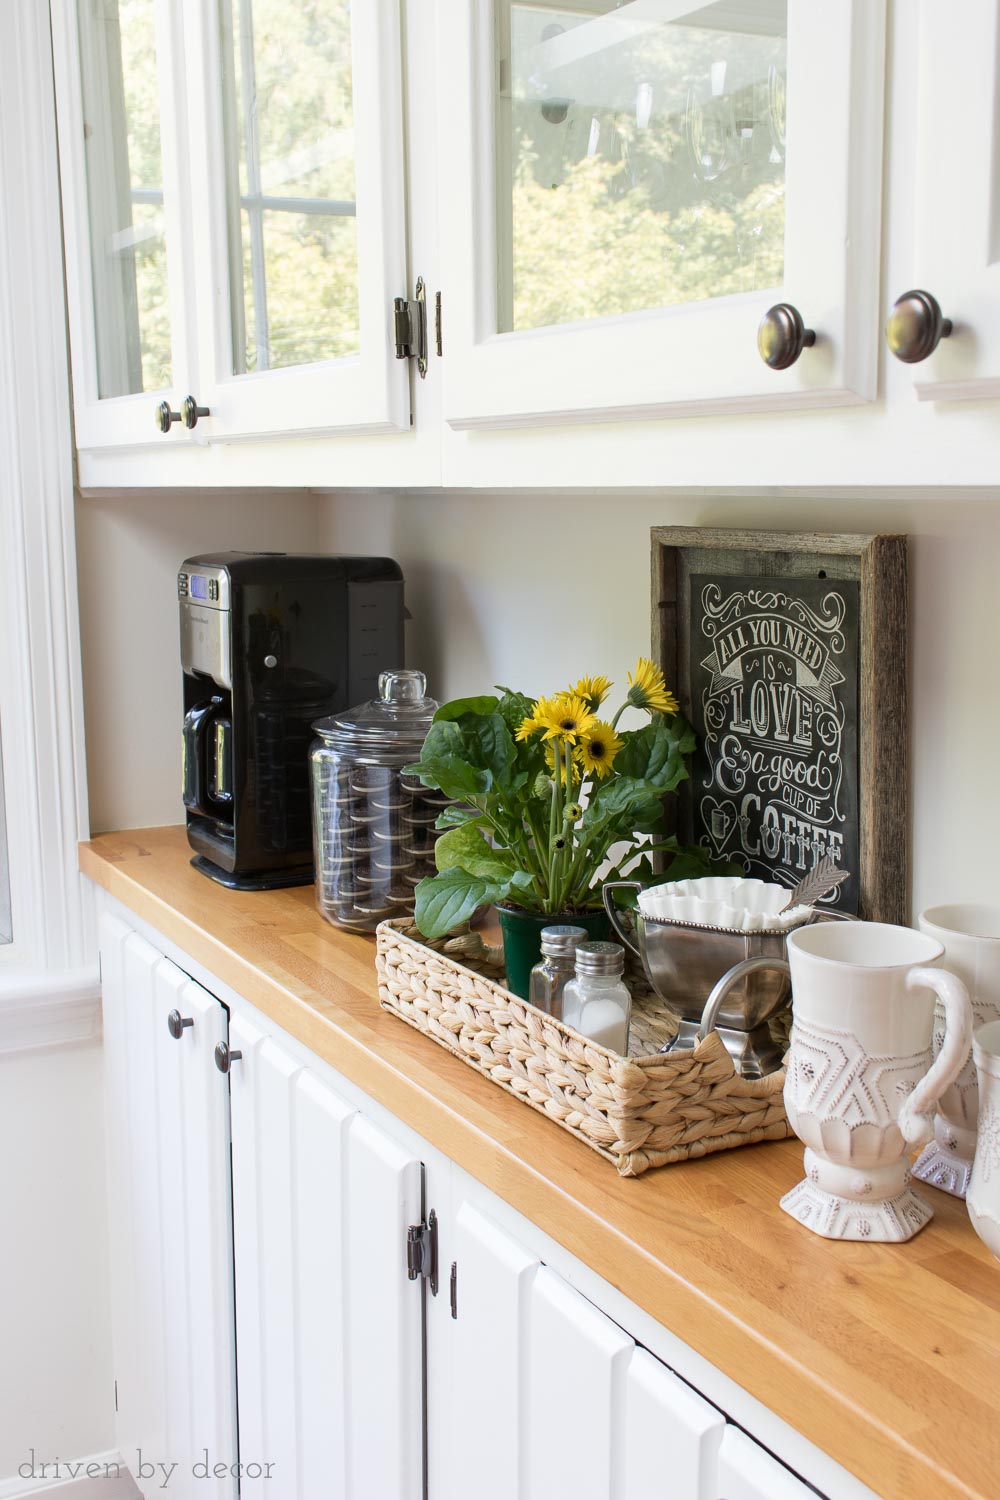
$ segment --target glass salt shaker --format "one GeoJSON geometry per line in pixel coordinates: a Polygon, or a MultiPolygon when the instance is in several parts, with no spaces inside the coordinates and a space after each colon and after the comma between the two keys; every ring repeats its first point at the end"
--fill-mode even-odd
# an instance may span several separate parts
{"type": "Polygon", "coordinates": [[[540,1010],[558,1019],[562,1018],[563,992],[568,981],[572,980],[575,970],[574,954],[578,944],[586,938],[585,928],[568,925],[552,925],[541,930],[541,961],[533,967],[530,978],[529,1001],[540,1010]]]}
{"type": "Polygon", "coordinates": [[[575,954],[575,977],[566,985],[563,995],[563,1022],[582,1035],[620,1055],[627,1055],[631,1002],[630,992],[623,981],[625,950],[620,944],[609,942],[585,942],[578,944],[575,954]]]}

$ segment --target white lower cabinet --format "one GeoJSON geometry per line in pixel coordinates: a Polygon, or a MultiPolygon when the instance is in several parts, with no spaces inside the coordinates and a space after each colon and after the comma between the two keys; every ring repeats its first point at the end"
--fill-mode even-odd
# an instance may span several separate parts
{"type": "Polygon", "coordinates": [[[813,1500],[816,1494],[549,1267],[476,1207],[464,1202],[455,1215],[454,1246],[459,1272],[454,1356],[451,1369],[454,1394],[453,1443],[441,1445],[447,1474],[440,1493],[448,1500],[463,1500],[473,1492],[482,1500],[545,1500],[568,1494],[576,1500],[813,1500]],[[483,1440],[486,1421],[491,1433],[488,1459],[484,1458],[483,1440]]]}
{"type": "MultiPolygon", "coordinates": [[[[556,1271],[532,1245],[532,1225],[510,1232],[501,1200],[470,1186],[470,1178],[317,1059],[233,996],[232,1012],[134,930],[108,902],[100,923],[105,1016],[118,1439],[124,1459],[148,1498],[160,1492],[167,1463],[171,1495],[237,1500],[555,1500],[815,1500],[820,1491],[806,1484],[556,1271]],[[429,1274],[440,1258],[436,1294],[429,1274]]],[[[846,1474],[844,1487],[828,1486],[832,1500],[863,1492],[846,1474]]]]}
{"type": "Polygon", "coordinates": [[[214,1048],[228,1036],[226,1008],[115,916],[105,914],[100,921],[111,1221],[113,1339],[119,1450],[141,1489],[152,1496],[167,1482],[167,1493],[183,1500],[229,1500],[238,1493],[232,1467],[237,1458],[228,1103],[224,1082],[215,1065],[214,1048]],[[167,1024],[176,1011],[175,1036],[167,1024]]]}
{"type": "Polygon", "coordinates": [[[407,1279],[406,1229],[421,1220],[422,1163],[358,1113],[314,1073],[252,1023],[234,1015],[230,1024],[231,1088],[240,1450],[243,1500],[280,1494],[283,1500],[419,1500],[423,1493],[422,1302],[420,1287],[407,1279]]]}

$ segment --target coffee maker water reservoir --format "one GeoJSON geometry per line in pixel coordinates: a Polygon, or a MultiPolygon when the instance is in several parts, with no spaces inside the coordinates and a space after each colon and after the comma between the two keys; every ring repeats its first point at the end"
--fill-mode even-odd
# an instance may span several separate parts
{"type": "Polygon", "coordinates": [[[185,561],[178,575],[184,703],[183,738],[183,796],[194,865],[212,878],[234,889],[254,890],[308,883],[313,877],[308,754],[314,721],[374,695],[381,672],[403,661],[403,578],[392,559],[232,552],[198,556],[185,561]]]}

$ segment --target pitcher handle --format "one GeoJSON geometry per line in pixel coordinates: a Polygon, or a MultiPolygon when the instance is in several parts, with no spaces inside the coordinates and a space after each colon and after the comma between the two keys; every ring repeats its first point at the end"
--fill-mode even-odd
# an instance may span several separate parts
{"type": "Polygon", "coordinates": [[[777,957],[757,956],[739,962],[726,972],[715,985],[706,1002],[697,1034],[697,1041],[704,1041],[709,1032],[714,1029],[717,1016],[730,989],[743,978],[752,973],[765,969],[776,970],[790,975],[790,969],[786,960],[777,957]]]}
{"type": "Polygon", "coordinates": [[[944,1039],[937,1057],[928,1072],[917,1084],[903,1105],[898,1118],[899,1127],[905,1139],[913,1145],[924,1144],[933,1137],[935,1108],[939,1099],[960,1073],[968,1057],[972,1039],[973,1019],[970,998],[963,982],[946,970],[916,966],[907,975],[905,983],[908,991],[926,987],[935,992],[944,1009],[946,1026],[944,1039]]]}
{"type": "Polygon", "coordinates": [[[641,953],[631,934],[623,926],[614,902],[609,893],[621,889],[637,892],[642,890],[641,882],[621,880],[606,883],[603,887],[602,893],[605,909],[612,927],[627,949],[641,960],[641,953]]]}

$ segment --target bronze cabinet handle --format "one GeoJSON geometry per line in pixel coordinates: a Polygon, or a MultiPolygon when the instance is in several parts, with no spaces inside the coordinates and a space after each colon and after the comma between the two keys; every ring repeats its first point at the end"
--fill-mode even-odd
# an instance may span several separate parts
{"type": "Polygon", "coordinates": [[[183,1017],[178,1009],[172,1009],[168,1016],[167,1023],[169,1034],[176,1040],[181,1039],[184,1029],[194,1027],[194,1018],[183,1017]]]}
{"type": "Polygon", "coordinates": [[[895,301],[886,325],[885,333],[889,351],[904,363],[918,363],[933,353],[941,339],[949,337],[953,330],[953,321],[944,317],[939,304],[932,294],[923,290],[915,289],[906,292],[895,301]]]}
{"type": "Polygon", "coordinates": [[[230,1049],[226,1042],[221,1041],[215,1046],[214,1055],[216,1067],[221,1073],[226,1074],[230,1073],[231,1064],[242,1058],[242,1051],[235,1049],[230,1049]]]}
{"type": "Polygon", "coordinates": [[[181,421],[182,417],[181,413],[172,411],[169,402],[165,400],[159,403],[155,410],[155,422],[158,430],[165,434],[170,432],[173,423],[181,421]]]}
{"type": "Polygon", "coordinates": [[[210,416],[210,409],[204,406],[200,406],[194,396],[189,394],[184,399],[181,410],[184,424],[189,430],[195,428],[199,418],[210,416]]]}
{"type": "Polygon", "coordinates": [[[797,308],[790,303],[779,303],[770,308],[765,314],[758,327],[757,342],[760,356],[771,369],[784,370],[797,361],[804,348],[812,347],[816,340],[815,331],[805,327],[802,317],[797,308]]]}

